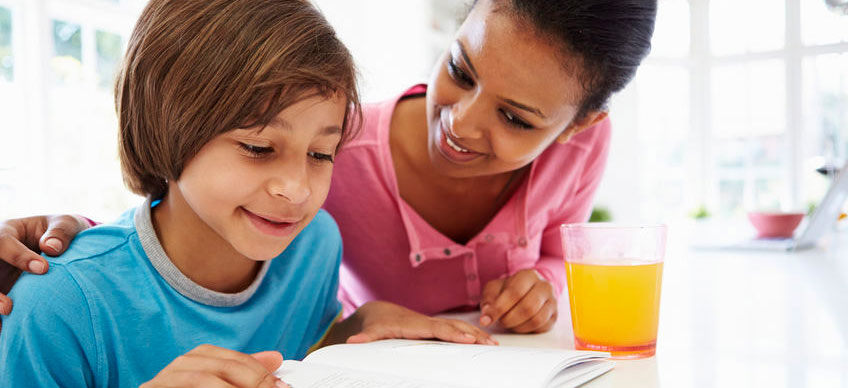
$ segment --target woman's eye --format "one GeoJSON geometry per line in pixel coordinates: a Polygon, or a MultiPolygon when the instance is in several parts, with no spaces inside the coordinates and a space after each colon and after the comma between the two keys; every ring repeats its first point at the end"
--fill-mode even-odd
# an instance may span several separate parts
{"type": "Polygon", "coordinates": [[[273,147],[258,146],[250,144],[239,142],[239,147],[251,156],[255,158],[259,158],[267,155],[274,152],[273,147]]]}
{"type": "Polygon", "coordinates": [[[453,59],[449,59],[447,62],[447,67],[449,75],[457,82],[462,86],[469,87],[474,85],[473,79],[469,76],[461,69],[457,66],[453,59]]]}
{"type": "Polygon", "coordinates": [[[503,116],[507,123],[512,126],[517,128],[524,129],[532,129],[533,126],[520,118],[516,115],[509,111],[505,110],[501,110],[503,116]]]}
{"type": "Polygon", "coordinates": [[[308,152],[308,156],[319,162],[328,162],[332,163],[334,160],[333,156],[334,155],[315,152],[308,152]]]}

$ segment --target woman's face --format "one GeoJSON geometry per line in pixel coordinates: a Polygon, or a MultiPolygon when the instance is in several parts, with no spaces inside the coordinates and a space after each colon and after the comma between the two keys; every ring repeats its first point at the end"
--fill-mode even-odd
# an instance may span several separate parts
{"type": "Polygon", "coordinates": [[[577,66],[579,61],[565,57],[559,50],[529,29],[529,25],[516,20],[505,12],[493,12],[491,1],[479,1],[458,31],[456,39],[434,69],[427,93],[428,139],[428,153],[435,170],[444,175],[459,178],[494,175],[516,170],[530,163],[556,140],[563,142],[595,121],[602,114],[595,112],[579,123],[571,123],[578,110],[582,92],[577,66]]]}

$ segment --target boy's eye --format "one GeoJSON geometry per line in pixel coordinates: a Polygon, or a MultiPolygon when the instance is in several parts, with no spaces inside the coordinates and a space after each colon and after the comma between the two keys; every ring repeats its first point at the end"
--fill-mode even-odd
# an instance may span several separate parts
{"type": "Polygon", "coordinates": [[[333,155],[315,152],[308,152],[308,156],[317,161],[322,162],[328,162],[333,163],[334,161],[333,155]]]}
{"type": "Polygon", "coordinates": [[[272,147],[258,146],[246,143],[239,142],[239,146],[246,152],[250,155],[254,157],[261,157],[271,153],[274,151],[272,147]]]}
{"type": "Polygon", "coordinates": [[[461,86],[466,87],[470,87],[474,85],[474,81],[470,76],[457,66],[453,59],[449,59],[447,62],[447,67],[449,75],[461,86]]]}
{"type": "Polygon", "coordinates": [[[509,125],[521,129],[532,129],[533,127],[532,125],[523,120],[519,117],[513,113],[507,110],[501,109],[501,113],[508,124],[509,125]]]}

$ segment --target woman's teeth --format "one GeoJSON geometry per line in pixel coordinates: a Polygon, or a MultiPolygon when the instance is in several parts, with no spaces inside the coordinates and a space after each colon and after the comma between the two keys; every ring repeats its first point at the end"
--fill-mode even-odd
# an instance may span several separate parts
{"type": "Polygon", "coordinates": [[[446,142],[451,148],[459,152],[466,153],[470,153],[471,151],[465,149],[460,147],[456,144],[453,142],[449,136],[445,136],[446,142]]]}

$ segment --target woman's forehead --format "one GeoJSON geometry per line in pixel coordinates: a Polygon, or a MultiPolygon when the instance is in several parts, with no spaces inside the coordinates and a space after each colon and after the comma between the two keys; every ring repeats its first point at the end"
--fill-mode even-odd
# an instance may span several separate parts
{"type": "Polygon", "coordinates": [[[579,78],[580,72],[578,67],[580,62],[577,58],[570,58],[557,46],[528,26],[526,21],[520,20],[512,16],[507,12],[492,12],[490,3],[485,1],[478,3],[458,31],[456,41],[451,47],[451,55],[455,61],[468,61],[467,65],[472,66],[479,77],[478,81],[489,91],[517,101],[526,101],[535,105],[539,105],[539,109],[550,112],[552,117],[557,112],[570,105],[576,110],[583,94],[582,85],[579,78]]]}

